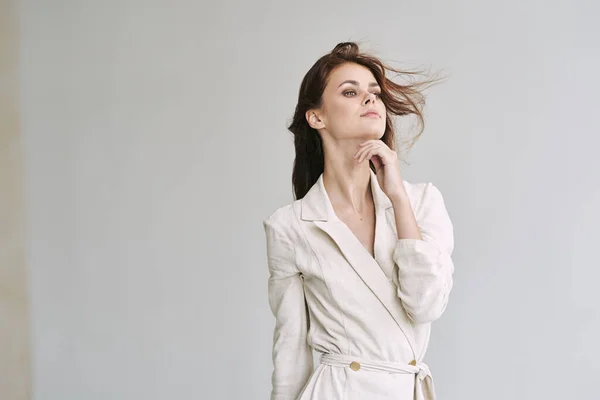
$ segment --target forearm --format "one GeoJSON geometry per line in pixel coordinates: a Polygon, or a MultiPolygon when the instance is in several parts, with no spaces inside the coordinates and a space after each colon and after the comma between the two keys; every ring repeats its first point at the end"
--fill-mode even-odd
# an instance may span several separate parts
{"type": "Polygon", "coordinates": [[[440,192],[432,183],[425,185],[422,200],[419,206],[418,225],[408,198],[401,195],[389,197],[394,207],[398,238],[393,255],[394,261],[397,266],[398,286],[398,294],[410,319],[417,323],[427,323],[436,320],[445,310],[453,283],[453,277],[454,265],[451,256],[454,246],[453,227],[440,192]]]}
{"type": "Polygon", "coordinates": [[[391,199],[394,210],[398,239],[414,239],[423,240],[413,210],[406,192],[402,192],[389,198],[391,199]]]}

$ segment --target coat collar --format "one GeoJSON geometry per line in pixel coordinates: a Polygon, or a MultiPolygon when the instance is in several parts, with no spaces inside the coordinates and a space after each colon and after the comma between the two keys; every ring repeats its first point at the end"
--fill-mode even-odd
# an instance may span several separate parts
{"type": "MultiPolygon", "coordinates": [[[[322,221],[339,220],[335,213],[332,205],[323,183],[323,172],[318,179],[302,199],[301,219],[308,221],[322,221]]],[[[391,202],[380,187],[375,173],[369,168],[371,178],[370,179],[371,190],[374,195],[375,210],[379,211],[382,209],[386,210],[392,206],[391,202]]]]}
{"type": "Polygon", "coordinates": [[[414,353],[416,354],[415,338],[412,326],[397,294],[397,287],[389,280],[381,267],[387,268],[395,273],[392,255],[397,238],[393,205],[380,187],[375,173],[370,169],[370,182],[376,214],[375,243],[374,249],[375,257],[371,256],[347,225],[336,215],[329,197],[324,186],[322,173],[316,182],[301,200],[301,218],[305,221],[310,221],[331,237],[352,267],[383,305],[404,333],[414,353]]]}

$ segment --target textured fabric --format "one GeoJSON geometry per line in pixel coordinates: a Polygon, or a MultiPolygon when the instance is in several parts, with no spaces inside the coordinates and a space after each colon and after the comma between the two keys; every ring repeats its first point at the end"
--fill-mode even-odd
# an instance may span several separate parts
{"type": "Polygon", "coordinates": [[[451,256],[454,246],[453,227],[440,192],[432,183],[415,183],[403,182],[424,240],[397,238],[393,205],[379,186],[375,173],[371,171],[371,185],[376,213],[374,257],[368,252],[346,224],[336,216],[324,186],[322,174],[304,198],[276,210],[263,224],[266,236],[269,275],[268,286],[268,301],[275,318],[271,400],[332,400],[339,399],[434,400],[432,375],[423,360],[428,346],[431,324],[445,312],[453,282],[454,265],[451,256]],[[393,372],[361,367],[357,372],[344,366],[321,363],[314,369],[312,350],[329,355],[327,359],[351,357],[378,365],[406,366],[403,372],[393,372]]]}
{"type": "Polygon", "coordinates": [[[365,360],[352,356],[336,354],[322,354],[320,358],[320,363],[338,367],[349,368],[357,373],[360,370],[367,370],[383,372],[396,373],[412,374],[416,376],[414,393],[415,400],[435,400],[435,393],[430,371],[428,366],[422,362],[416,363],[414,366],[410,364],[365,360]],[[352,369],[352,363],[358,363],[358,369],[352,369]]]}

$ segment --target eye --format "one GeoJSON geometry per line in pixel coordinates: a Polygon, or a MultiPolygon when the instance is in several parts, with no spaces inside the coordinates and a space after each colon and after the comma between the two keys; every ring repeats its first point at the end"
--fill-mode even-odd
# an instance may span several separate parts
{"type": "MultiPolygon", "coordinates": [[[[348,94],[351,93],[356,94],[356,91],[352,90],[348,90],[344,92],[343,91],[343,95],[347,97],[348,97],[348,94]]],[[[381,92],[373,92],[373,95],[374,93],[376,97],[381,98],[381,92]]]]}

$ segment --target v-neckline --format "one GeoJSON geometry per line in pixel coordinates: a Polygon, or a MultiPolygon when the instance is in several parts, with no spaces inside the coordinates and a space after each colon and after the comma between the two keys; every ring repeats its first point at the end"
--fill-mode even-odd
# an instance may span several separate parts
{"type": "MultiPolygon", "coordinates": [[[[336,214],[336,218],[339,222],[343,224],[345,229],[347,229],[351,235],[357,243],[367,255],[371,257],[379,266],[380,264],[377,258],[377,247],[379,243],[378,238],[379,219],[378,212],[373,193],[372,195],[374,217],[375,223],[374,222],[373,243],[373,254],[371,254],[367,248],[363,244],[350,227],[336,214]]],[[[335,210],[332,211],[335,213],[335,210]]]]}
{"type": "Polygon", "coordinates": [[[379,220],[378,205],[376,200],[375,187],[374,189],[375,183],[371,180],[377,177],[371,169],[368,187],[371,193],[371,199],[373,206],[374,219],[375,219],[373,238],[373,253],[372,255],[352,230],[337,214],[326,191],[326,189],[323,184],[323,189],[325,190],[325,194],[331,205],[331,210],[335,216],[335,219],[344,225],[344,228],[348,230],[351,235],[358,244],[366,254],[370,257],[381,267],[381,265],[377,257],[377,247],[379,243],[378,238],[378,230],[380,222],[379,220]]]}

